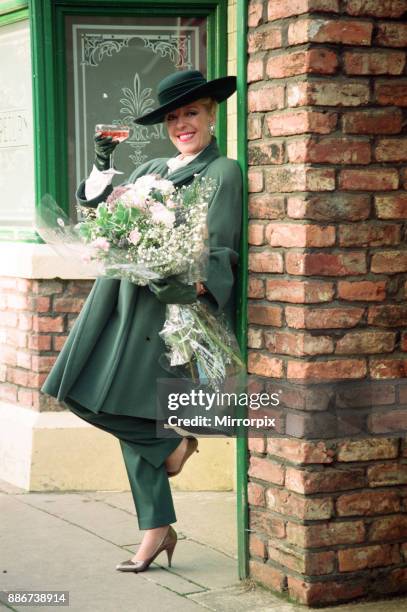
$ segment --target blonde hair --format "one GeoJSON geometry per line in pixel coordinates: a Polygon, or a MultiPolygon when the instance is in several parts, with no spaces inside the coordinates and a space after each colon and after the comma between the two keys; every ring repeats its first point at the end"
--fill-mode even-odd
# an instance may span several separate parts
{"type": "Polygon", "coordinates": [[[210,97],[204,97],[197,100],[195,101],[201,103],[206,109],[209,114],[213,113],[212,112],[216,115],[217,108],[218,106],[218,102],[214,99],[210,97]]]}

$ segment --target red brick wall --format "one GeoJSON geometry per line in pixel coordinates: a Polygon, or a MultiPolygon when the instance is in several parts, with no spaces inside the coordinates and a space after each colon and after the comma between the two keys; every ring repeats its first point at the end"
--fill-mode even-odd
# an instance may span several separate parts
{"type": "Polygon", "coordinates": [[[407,590],[407,455],[404,439],[407,428],[406,411],[407,333],[407,250],[405,245],[407,212],[407,73],[406,69],[407,5],[405,0],[274,0],[249,3],[248,65],[249,205],[249,371],[256,388],[283,388],[286,398],[279,409],[277,430],[250,440],[249,496],[251,577],[301,602],[316,605],[407,590]],[[361,381],[359,391],[348,384],[361,381]]]}
{"type": "Polygon", "coordinates": [[[62,405],[52,398],[39,391],[67,337],[72,326],[81,309],[94,281],[90,280],[36,280],[7,277],[0,277],[0,400],[21,405],[38,411],[45,410],[63,410],[62,405]]]}

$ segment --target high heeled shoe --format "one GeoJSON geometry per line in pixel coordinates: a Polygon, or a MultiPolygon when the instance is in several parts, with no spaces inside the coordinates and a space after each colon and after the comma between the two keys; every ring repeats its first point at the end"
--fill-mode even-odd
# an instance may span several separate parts
{"type": "Polygon", "coordinates": [[[188,458],[195,452],[199,453],[198,446],[198,439],[193,436],[184,436],[187,440],[187,447],[178,470],[174,471],[167,471],[168,477],[173,477],[179,474],[188,458]]]}
{"type": "Polygon", "coordinates": [[[168,567],[171,567],[172,556],[177,542],[177,534],[170,524],[168,531],[151,556],[144,560],[134,562],[130,559],[121,563],[116,566],[116,570],[121,571],[135,572],[138,573],[147,570],[149,566],[159,554],[165,550],[167,553],[168,567]]]}

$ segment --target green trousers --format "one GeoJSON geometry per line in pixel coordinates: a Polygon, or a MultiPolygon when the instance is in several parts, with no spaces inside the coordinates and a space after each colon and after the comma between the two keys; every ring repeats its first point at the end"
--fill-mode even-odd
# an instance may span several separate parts
{"type": "Polygon", "coordinates": [[[143,530],[166,525],[175,522],[176,518],[171,491],[164,461],[181,442],[183,437],[173,432],[174,437],[168,438],[156,437],[156,421],[138,417],[100,412],[95,414],[70,398],[66,398],[65,403],[70,410],[85,421],[101,429],[110,433],[119,439],[137,515],[139,528],[143,530]]]}

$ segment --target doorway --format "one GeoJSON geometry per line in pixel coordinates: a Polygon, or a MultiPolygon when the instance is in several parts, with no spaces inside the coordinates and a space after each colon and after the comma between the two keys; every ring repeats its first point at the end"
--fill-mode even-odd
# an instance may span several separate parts
{"type": "MultiPolygon", "coordinates": [[[[142,1],[128,0],[94,3],[78,0],[42,0],[32,4],[31,26],[36,32],[36,45],[33,53],[38,77],[34,94],[36,111],[37,203],[45,193],[51,194],[67,214],[73,214],[72,193],[91,165],[93,130],[96,123],[125,123],[148,109],[153,102],[151,91],[163,75],[174,69],[198,69],[209,79],[228,74],[238,74],[239,90],[219,110],[216,135],[222,153],[238,160],[242,167],[246,195],[246,79],[244,66],[246,35],[246,1],[240,0],[142,1]]],[[[234,491],[236,498],[236,544],[240,578],[246,577],[247,550],[247,509],[246,494],[247,448],[246,441],[244,437],[232,441],[233,453],[229,443],[224,446],[223,471],[230,474],[229,485],[221,485],[234,491]]],[[[133,128],[130,137],[118,151],[116,161],[127,174],[146,159],[173,154],[173,148],[160,126],[133,128]]],[[[237,334],[244,356],[246,349],[247,219],[244,213],[238,292],[239,297],[237,334]]]]}

